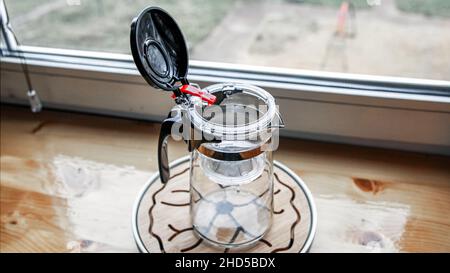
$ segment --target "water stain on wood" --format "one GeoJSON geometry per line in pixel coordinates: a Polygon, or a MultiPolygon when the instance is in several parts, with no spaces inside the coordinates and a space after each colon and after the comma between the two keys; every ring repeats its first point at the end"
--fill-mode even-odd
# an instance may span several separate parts
{"type": "Polygon", "coordinates": [[[371,231],[362,232],[359,238],[359,244],[364,245],[362,246],[376,245],[382,248],[384,247],[383,238],[383,236],[376,232],[371,231]]]}

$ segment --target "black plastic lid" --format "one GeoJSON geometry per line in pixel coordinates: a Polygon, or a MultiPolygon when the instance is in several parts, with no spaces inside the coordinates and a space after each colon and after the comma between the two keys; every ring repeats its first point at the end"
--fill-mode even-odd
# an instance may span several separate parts
{"type": "Polygon", "coordinates": [[[156,88],[160,88],[169,91],[173,91],[179,88],[176,83],[181,82],[185,84],[188,67],[188,53],[186,44],[182,32],[173,18],[165,11],[160,8],[154,7],[148,7],[141,12],[138,17],[133,20],[131,27],[130,43],[134,61],[139,71],[149,84],[156,88]]]}

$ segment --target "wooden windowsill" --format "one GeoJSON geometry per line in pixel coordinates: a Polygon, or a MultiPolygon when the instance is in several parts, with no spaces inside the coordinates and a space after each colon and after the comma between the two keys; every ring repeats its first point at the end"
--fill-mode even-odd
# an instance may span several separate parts
{"type": "MultiPolygon", "coordinates": [[[[28,109],[1,105],[1,205],[0,252],[72,252],[137,251],[131,232],[131,209],[139,190],[157,168],[156,149],[159,124],[139,121],[51,111],[33,114],[28,109]]],[[[311,252],[394,252],[450,251],[450,220],[447,216],[450,209],[450,158],[446,157],[289,139],[282,139],[274,158],[294,170],[311,189],[318,209],[318,228],[311,252]]],[[[179,142],[170,143],[169,158],[173,160],[187,154],[185,146],[179,142]]]]}

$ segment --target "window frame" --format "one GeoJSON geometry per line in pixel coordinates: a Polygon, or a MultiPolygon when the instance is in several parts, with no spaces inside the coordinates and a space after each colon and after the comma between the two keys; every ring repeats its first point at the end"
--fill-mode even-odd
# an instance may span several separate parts
{"type": "MultiPolygon", "coordinates": [[[[288,127],[280,133],[284,136],[334,142],[450,155],[450,81],[445,81],[301,70],[272,67],[265,67],[197,61],[191,61],[189,67],[189,80],[205,86],[219,82],[244,82],[259,86],[269,91],[281,103],[280,107],[288,127]]],[[[173,104],[167,93],[150,87],[142,78],[136,68],[130,55],[121,54],[25,46],[17,45],[7,25],[8,21],[5,7],[0,4],[2,42],[0,68],[1,66],[1,103],[27,105],[26,88],[20,59],[25,57],[34,87],[41,96],[45,109],[57,109],[141,119],[160,122],[167,114],[173,104]],[[129,90],[137,99],[133,100],[125,91],[129,90]],[[114,100],[104,100],[113,96],[114,100]]]]}

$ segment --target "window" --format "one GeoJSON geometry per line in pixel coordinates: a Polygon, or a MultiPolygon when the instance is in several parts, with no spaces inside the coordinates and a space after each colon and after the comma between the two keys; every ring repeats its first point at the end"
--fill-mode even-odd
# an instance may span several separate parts
{"type": "Polygon", "coordinates": [[[173,15],[187,37],[190,54],[189,80],[203,87],[216,83],[235,81],[253,84],[267,89],[276,99],[287,127],[280,133],[285,136],[344,143],[427,152],[450,155],[450,15],[450,1],[444,0],[225,0],[218,1],[202,0],[41,0],[0,0],[0,11],[2,19],[2,42],[0,46],[1,102],[28,105],[27,88],[22,63],[25,58],[33,87],[43,102],[44,110],[49,108],[161,121],[174,103],[168,94],[151,88],[139,74],[129,53],[129,34],[131,20],[147,5],[161,6],[173,15]],[[7,6],[12,27],[22,45],[17,46],[3,19],[7,18],[3,3],[7,6]]]}
{"type": "Polygon", "coordinates": [[[22,44],[46,47],[122,53],[129,54],[129,28],[132,18],[147,5],[160,6],[173,14],[183,30],[189,44],[191,59],[195,60],[311,70],[442,80],[450,80],[450,4],[449,0],[355,0],[351,1],[335,0],[223,0],[219,1],[201,0],[128,0],[123,1],[103,0],[6,0],[13,28],[22,44]]]}

